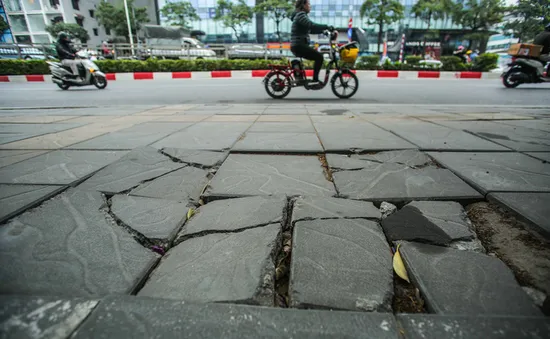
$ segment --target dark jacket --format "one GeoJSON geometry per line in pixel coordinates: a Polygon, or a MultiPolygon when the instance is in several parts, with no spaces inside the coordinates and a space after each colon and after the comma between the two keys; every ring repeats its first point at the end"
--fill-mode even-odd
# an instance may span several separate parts
{"type": "Polygon", "coordinates": [[[292,20],[291,37],[291,46],[305,45],[309,45],[310,41],[309,34],[317,34],[321,33],[329,27],[327,25],[323,25],[317,24],[311,21],[306,13],[302,11],[296,11],[291,15],[290,19],[292,20]]]}
{"type": "Polygon", "coordinates": [[[540,45],[544,46],[542,50],[541,54],[549,54],[550,52],[550,31],[544,31],[536,36],[533,43],[536,45],[540,45]]]}
{"type": "Polygon", "coordinates": [[[72,59],[70,60],[75,59],[75,55],[77,51],[68,43],[66,42],[58,42],[56,45],[56,51],[58,55],[59,60],[72,59]]]}

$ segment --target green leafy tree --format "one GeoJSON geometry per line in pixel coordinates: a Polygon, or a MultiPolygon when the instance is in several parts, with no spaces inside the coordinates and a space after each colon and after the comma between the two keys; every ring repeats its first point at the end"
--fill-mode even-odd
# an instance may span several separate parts
{"type": "Polygon", "coordinates": [[[254,8],[254,11],[264,15],[275,22],[276,28],[276,33],[280,44],[282,41],[281,37],[280,26],[281,22],[287,18],[289,18],[295,8],[293,2],[290,0],[265,0],[254,8]]]}
{"type": "Polygon", "coordinates": [[[253,15],[253,10],[248,6],[244,0],[239,0],[236,2],[232,2],[229,0],[218,0],[214,20],[221,22],[224,27],[231,28],[239,42],[243,31],[243,27],[251,23],[253,15]]]}
{"type": "Polygon", "coordinates": [[[432,20],[439,20],[447,18],[451,13],[453,9],[453,3],[449,0],[420,0],[412,7],[412,11],[416,17],[427,23],[427,27],[424,35],[423,48],[424,55],[426,51],[426,39],[430,32],[432,20]]]}
{"type": "Polygon", "coordinates": [[[181,26],[187,28],[191,28],[190,22],[195,21],[200,21],[200,18],[192,4],[186,1],[180,2],[172,2],[168,3],[162,8],[160,12],[170,21],[173,26],[181,26]]]}
{"type": "Polygon", "coordinates": [[[9,25],[6,21],[3,16],[0,16],[0,36],[5,30],[9,29],[9,25]]]}
{"type": "MultiPolygon", "coordinates": [[[[125,9],[123,5],[115,6],[108,2],[101,2],[98,6],[96,12],[96,18],[99,24],[111,31],[115,33],[115,35],[128,38],[129,36],[128,28],[125,9]]],[[[133,0],[127,0],[131,28],[134,35],[140,30],[142,25],[149,22],[149,20],[146,7],[133,7],[133,0]]]]}
{"type": "Polygon", "coordinates": [[[468,48],[472,48],[473,42],[477,40],[480,44],[480,48],[483,52],[487,40],[492,31],[494,26],[502,22],[505,10],[504,4],[502,0],[459,0],[456,5],[453,11],[453,21],[465,28],[470,30],[470,33],[465,37],[469,39],[468,48]]]}
{"type": "Polygon", "coordinates": [[[378,44],[377,51],[380,52],[380,46],[382,43],[382,39],[384,27],[400,20],[404,17],[404,7],[399,0],[366,0],[362,5],[360,9],[360,18],[367,17],[367,24],[371,25],[374,24],[378,25],[378,44]]]}
{"type": "Polygon", "coordinates": [[[77,39],[81,42],[85,44],[90,38],[88,32],[82,27],[77,24],[59,22],[46,27],[46,31],[55,39],[60,32],[66,32],[71,36],[77,39]]]}
{"type": "Polygon", "coordinates": [[[509,13],[514,17],[503,26],[506,31],[511,31],[515,37],[522,41],[533,39],[537,34],[543,31],[545,26],[550,22],[550,0],[519,0],[515,6],[508,8],[509,13]]]}

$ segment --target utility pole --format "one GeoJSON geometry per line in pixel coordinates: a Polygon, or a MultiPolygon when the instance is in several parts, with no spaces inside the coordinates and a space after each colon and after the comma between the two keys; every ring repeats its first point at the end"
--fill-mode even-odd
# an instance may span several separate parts
{"type": "Polygon", "coordinates": [[[132,55],[133,56],[135,55],[133,39],[132,35],[131,23],[128,9],[128,5],[127,0],[124,0],[125,11],[127,22],[129,34],[130,43],[132,55]]]}

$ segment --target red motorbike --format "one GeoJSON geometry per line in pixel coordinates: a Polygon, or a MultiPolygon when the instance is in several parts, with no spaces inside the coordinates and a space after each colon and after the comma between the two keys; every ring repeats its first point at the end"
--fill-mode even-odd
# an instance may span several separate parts
{"type": "Polygon", "coordinates": [[[336,30],[330,31],[326,30],[324,34],[330,37],[330,60],[326,68],[324,81],[318,85],[308,85],[312,81],[307,78],[302,59],[294,59],[286,65],[269,65],[270,71],[263,80],[266,91],[273,99],[283,99],[288,95],[293,87],[303,87],[308,90],[321,90],[328,84],[331,70],[334,66],[336,70],[330,81],[331,87],[333,92],[338,98],[345,99],[351,98],[358,91],[359,83],[357,76],[350,69],[347,65],[353,65],[357,58],[359,50],[357,41],[351,42],[340,47],[335,42],[339,34],[336,30]]]}

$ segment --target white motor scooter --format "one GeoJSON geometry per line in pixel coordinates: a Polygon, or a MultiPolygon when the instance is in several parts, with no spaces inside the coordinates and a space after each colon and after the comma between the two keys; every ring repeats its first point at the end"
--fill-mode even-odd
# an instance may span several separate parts
{"type": "Polygon", "coordinates": [[[99,70],[99,67],[92,61],[89,58],[84,52],[80,51],[76,53],[77,58],[82,62],[78,65],[79,75],[83,80],[78,80],[78,75],[74,75],[70,67],[65,66],[58,62],[47,62],[49,66],[52,76],[52,81],[58,85],[63,90],[67,90],[72,86],[80,87],[84,86],[93,85],[100,89],[104,89],[107,85],[107,79],[105,74],[99,70]]]}

